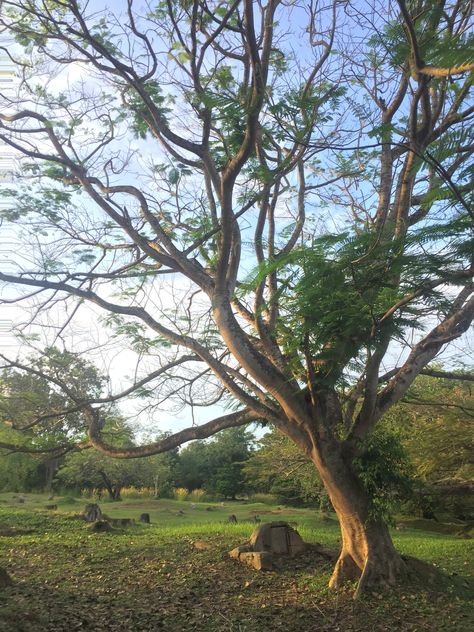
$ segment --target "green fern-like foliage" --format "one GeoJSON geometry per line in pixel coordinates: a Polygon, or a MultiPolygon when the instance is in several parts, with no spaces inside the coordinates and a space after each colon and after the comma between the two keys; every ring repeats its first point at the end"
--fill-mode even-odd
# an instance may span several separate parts
{"type": "Polygon", "coordinates": [[[281,308],[281,320],[277,323],[276,336],[289,358],[300,358],[302,349],[313,359],[317,377],[321,383],[335,384],[342,379],[345,368],[364,359],[367,352],[372,352],[389,339],[402,340],[407,327],[422,328],[424,313],[434,308],[439,313],[447,312],[450,303],[442,287],[447,283],[456,285],[463,275],[462,262],[468,260],[474,249],[472,221],[467,213],[447,222],[423,226],[400,238],[395,238],[368,230],[353,234],[325,235],[296,250],[286,257],[263,264],[240,290],[246,293],[261,284],[269,273],[277,273],[282,286],[277,297],[281,308]]]}

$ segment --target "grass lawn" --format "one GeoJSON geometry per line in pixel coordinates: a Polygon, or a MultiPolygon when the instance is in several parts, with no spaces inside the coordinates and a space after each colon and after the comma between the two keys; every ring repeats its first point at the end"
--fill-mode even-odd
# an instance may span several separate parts
{"type": "Polygon", "coordinates": [[[313,632],[362,631],[452,631],[467,632],[474,629],[472,601],[474,580],[473,540],[410,528],[393,532],[396,545],[403,552],[436,564],[451,576],[442,592],[422,586],[399,588],[388,593],[370,595],[353,602],[350,588],[332,592],[326,589],[332,566],[312,552],[290,560],[277,571],[260,573],[228,558],[227,551],[245,541],[256,526],[250,521],[257,513],[262,520],[286,520],[294,523],[305,540],[337,547],[339,532],[336,520],[321,520],[316,511],[245,503],[199,504],[193,509],[190,502],[140,500],[116,503],[100,502],[104,513],[112,517],[138,517],[143,512],[150,513],[152,525],[142,524],[105,533],[91,533],[89,526],[72,516],[82,511],[84,501],[46,500],[46,496],[28,494],[25,505],[18,505],[11,494],[0,494],[0,543],[0,566],[6,567],[16,583],[0,592],[0,632],[57,632],[79,630],[138,632],[161,630],[177,632],[198,631],[272,632],[276,630],[313,632]],[[213,548],[201,550],[192,545],[197,539],[209,542],[213,548]],[[49,502],[58,503],[58,511],[47,511],[44,507],[49,502]],[[225,523],[230,514],[236,514],[238,524],[225,523]]]}

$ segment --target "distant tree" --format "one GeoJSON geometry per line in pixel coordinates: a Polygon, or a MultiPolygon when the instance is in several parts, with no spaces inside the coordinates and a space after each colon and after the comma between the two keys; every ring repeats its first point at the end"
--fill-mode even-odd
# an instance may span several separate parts
{"type": "MultiPolygon", "coordinates": [[[[24,492],[36,490],[44,488],[45,482],[45,478],[44,471],[41,466],[44,461],[44,455],[33,455],[17,452],[0,451],[0,491],[24,492]]],[[[1,423],[0,421],[0,436],[2,436],[1,423]]]]}
{"type": "Polygon", "coordinates": [[[444,373],[433,368],[433,376],[419,376],[402,402],[391,410],[384,422],[387,427],[397,428],[414,469],[414,477],[418,485],[417,502],[422,512],[427,516],[431,516],[438,511],[474,515],[474,503],[471,498],[474,487],[474,374],[471,381],[454,380],[436,376],[444,373]]]}
{"type": "Polygon", "coordinates": [[[252,454],[244,466],[244,473],[246,477],[248,486],[254,491],[273,494],[277,497],[279,502],[291,504],[315,504],[325,506],[326,493],[320,477],[311,462],[297,447],[289,438],[274,430],[267,433],[258,441],[257,448],[252,454]]]}
{"type": "Polygon", "coordinates": [[[397,412],[404,415],[404,422],[400,423],[404,436],[404,442],[419,478],[431,483],[453,480],[474,480],[474,381],[458,381],[420,376],[410,390],[397,412]]]}
{"type": "MultiPolygon", "coordinates": [[[[105,490],[111,500],[120,500],[122,488],[128,486],[151,486],[153,479],[152,465],[149,459],[142,459],[126,461],[105,456],[93,449],[85,449],[65,455],[64,463],[57,473],[56,477],[59,483],[77,490],[82,489],[90,490],[94,489],[105,490]]],[[[103,430],[110,443],[124,448],[133,446],[133,436],[131,431],[120,417],[107,419],[103,430]]]]}
{"type": "Polygon", "coordinates": [[[154,497],[171,497],[173,488],[177,485],[176,481],[179,471],[179,459],[178,450],[174,449],[167,452],[154,455],[146,458],[150,468],[151,480],[147,479],[147,483],[142,483],[147,486],[154,486],[154,497]]]}
{"type": "Polygon", "coordinates": [[[33,454],[43,454],[42,459],[37,458],[30,461],[30,466],[43,471],[43,486],[50,491],[54,476],[64,452],[86,439],[84,412],[77,406],[77,400],[98,397],[104,385],[105,381],[94,366],[76,354],[50,347],[45,349],[41,355],[30,358],[30,371],[20,371],[13,362],[10,370],[4,369],[0,376],[0,439],[3,443],[5,453],[9,452],[9,444],[21,444],[24,450],[33,454]]]}
{"type": "Polygon", "coordinates": [[[244,467],[251,454],[255,436],[244,427],[232,428],[222,431],[209,445],[215,466],[214,471],[205,486],[226,498],[235,499],[237,495],[244,494],[247,490],[246,478],[244,472],[244,467]]]}
{"type": "Polygon", "coordinates": [[[243,427],[224,430],[212,441],[195,441],[184,448],[179,455],[179,467],[178,484],[191,490],[201,488],[213,494],[217,494],[230,498],[234,498],[239,494],[245,493],[247,487],[243,471],[245,463],[250,456],[255,436],[243,427]]]}
{"type": "Polygon", "coordinates": [[[215,468],[215,465],[212,459],[214,455],[211,451],[207,442],[203,441],[193,441],[183,448],[179,453],[178,466],[176,481],[178,486],[191,490],[204,488],[210,479],[215,468]]]}

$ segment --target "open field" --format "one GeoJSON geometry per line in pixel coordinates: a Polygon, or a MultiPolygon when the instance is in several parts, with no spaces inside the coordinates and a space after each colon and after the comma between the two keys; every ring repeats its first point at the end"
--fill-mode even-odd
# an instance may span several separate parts
{"type": "Polygon", "coordinates": [[[350,589],[329,592],[326,588],[332,565],[312,552],[291,560],[279,571],[260,573],[229,559],[226,553],[233,547],[244,542],[256,526],[250,521],[257,513],[263,521],[282,519],[297,523],[297,528],[306,541],[337,547],[339,532],[336,520],[321,520],[315,511],[245,503],[197,504],[193,510],[189,502],[140,500],[117,503],[100,502],[103,512],[112,517],[137,517],[145,511],[151,514],[152,525],[141,524],[107,533],[92,533],[88,525],[72,517],[83,510],[84,501],[46,500],[46,496],[28,495],[25,505],[18,505],[10,494],[0,494],[0,553],[0,566],[7,567],[16,584],[0,592],[0,631],[5,632],[33,632],[85,630],[105,631],[207,631],[270,632],[274,630],[305,631],[466,631],[474,629],[472,602],[474,577],[473,541],[456,536],[411,529],[394,532],[395,544],[403,552],[434,563],[450,575],[442,591],[428,590],[426,586],[401,588],[384,595],[370,595],[354,603],[350,589]],[[192,545],[197,539],[209,542],[213,548],[198,550],[192,545]],[[43,509],[48,502],[58,503],[58,510],[51,512],[43,509]],[[238,524],[225,523],[229,514],[236,514],[238,524]]]}

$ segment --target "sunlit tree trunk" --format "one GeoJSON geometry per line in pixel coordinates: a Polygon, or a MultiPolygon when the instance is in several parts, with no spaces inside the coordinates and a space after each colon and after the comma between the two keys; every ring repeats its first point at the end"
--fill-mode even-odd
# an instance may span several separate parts
{"type": "Polygon", "coordinates": [[[335,511],[339,520],[341,532],[341,550],[330,581],[330,587],[340,587],[345,581],[358,580],[356,595],[370,588],[381,588],[393,585],[402,578],[405,572],[405,564],[394,546],[387,526],[381,518],[371,517],[369,497],[353,469],[348,458],[343,456],[333,444],[330,449],[319,451],[328,453],[323,455],[314,453],[313,460],[322,478],[335,511]]]}

